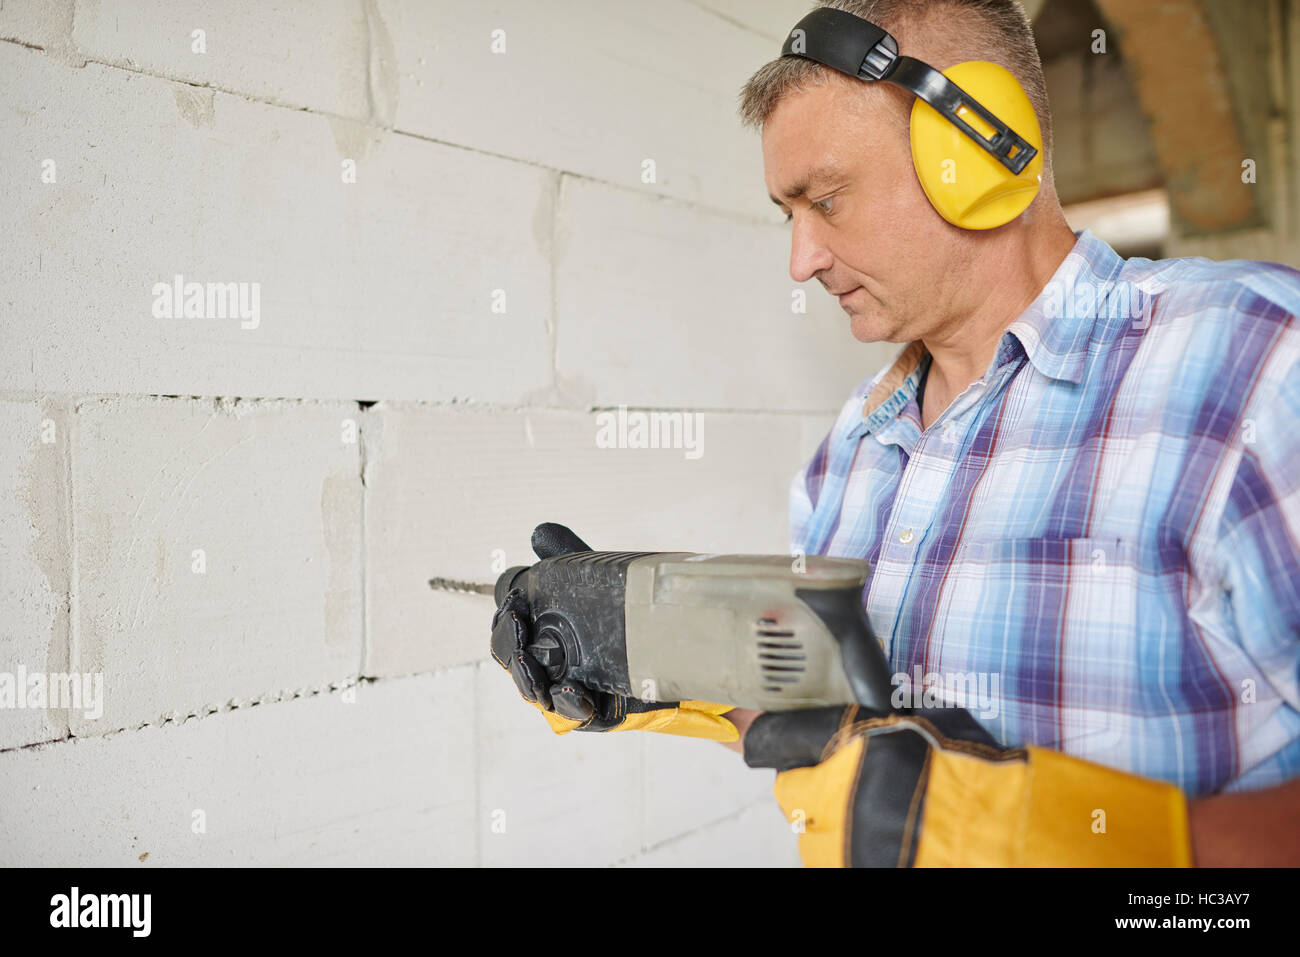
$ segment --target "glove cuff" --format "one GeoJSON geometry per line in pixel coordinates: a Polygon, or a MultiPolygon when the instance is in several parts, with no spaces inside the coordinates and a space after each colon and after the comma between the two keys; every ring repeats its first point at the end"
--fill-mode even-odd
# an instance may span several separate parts
{"type": "Polygon", "coordinates": [[[946,749],[932,751],[916,866],[1024,866],[1189,867],[1192,862],[1186,798],[1178,788],[1167,782],[1141,777],[1036,746],[1026,746],[1026,760],[994,761],[946,749]]]}
{"type": "Polygon", "coordinates": [[[1186,797],[1180,789],[1167,782],[1134,775],[1050,750],[1033,747],[1029,750],[1030,794],[1026,843],[1022,863],[1027,866],[1049,866],[1067,862],[1072,866],[1148,867],[1190,867],[1192,863],[1190,831],[1186,797]]]}

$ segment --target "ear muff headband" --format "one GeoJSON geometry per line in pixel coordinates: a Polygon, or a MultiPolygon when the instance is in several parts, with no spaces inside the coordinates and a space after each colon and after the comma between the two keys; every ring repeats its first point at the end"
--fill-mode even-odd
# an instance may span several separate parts
{"type": "Polygon", "coordinates": [[[897,40],[880,27],[846,11],[824,8],[809,13],[790,31],[781,54],[809,59],[866,82],[885,81],[902,87],[919,98],[912,111],[912,156],[919,180],[932,204],[944,219],[962,228],[985,229],[1005,224],[1025,210],[1036,194],[1042,171],[1041,135],[1031,103],[1013,75],[998,65],[976,61],[959,64],[942,73],[914,58],[899,55],[897,40]]]}

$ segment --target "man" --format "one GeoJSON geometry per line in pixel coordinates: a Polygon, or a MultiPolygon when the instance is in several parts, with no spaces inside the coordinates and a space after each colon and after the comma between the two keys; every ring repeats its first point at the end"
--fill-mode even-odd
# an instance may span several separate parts
{"type": "MultiPolygon", "coordinates": [[[[792,225],[790,276],[800,282],[815,278],[841,301],[855,339],[907,343],[895,361],[856,389],[813,458],[792,483],[791,537],[805,553],[863,557],[873,565],[865,609],[908,696],[891,716],[847,708],[764,716],[692,702],[645,719],[665,730],[726,739],[733,725],[750,765],[778,768],[777,799],[802,832],[801,853],[809,864],[1196,864],[1204,866],[1300,863],[1300,326],[1300,273],[1272,263],[1122,260],[1098,238],[1070,231],[1052,184],[1050,114],[1028,19],[1012,0],[835,0],[828,4],[888,29],[902,52],[941,70],[973,59],[999,63],[1024,87],[1038,119],[1044,160],[1041,187],[1025,211],[997,229],[962,229],[939,215],[918,178],[908,137],[913,95],[891,84],[862,82],[798,55],[762,67],[742,90],[741,116],[761,130],[767,188],[792,225]],[[952,675],[985,680],[981,696],[947,693],[952,675]]],[[[547,715],[559,731],[580,723],[547,715]]]]}

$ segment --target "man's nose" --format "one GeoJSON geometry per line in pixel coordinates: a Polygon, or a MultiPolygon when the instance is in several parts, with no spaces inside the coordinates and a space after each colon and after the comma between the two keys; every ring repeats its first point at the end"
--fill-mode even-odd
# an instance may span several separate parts
{"type": "Polygon", "coordinates": [[[791,235],[790,275],[795,282],[805,282],[833,265],[833,256],[818,234],[816,223],[808,218],[802,218],[796,214],[791,235]]]}

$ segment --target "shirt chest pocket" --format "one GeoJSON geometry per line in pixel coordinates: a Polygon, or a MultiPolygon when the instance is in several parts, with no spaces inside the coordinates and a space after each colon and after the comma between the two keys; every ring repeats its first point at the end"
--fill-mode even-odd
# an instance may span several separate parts
{"type": "Polygon", "coordinates": [[[1137,548],[1129,541],[1110,538],[1023,538],[963,544],[942,574],[925,653],[927,664],[940,678],[945,674],[975,675],[989,690],[989,706],[976,714],[1003,742],[1037,744],[1100,761],[1122,745],[1124,707],[1139,695],[1138,605],[1140,579],[1137,548]]]}

